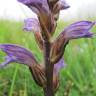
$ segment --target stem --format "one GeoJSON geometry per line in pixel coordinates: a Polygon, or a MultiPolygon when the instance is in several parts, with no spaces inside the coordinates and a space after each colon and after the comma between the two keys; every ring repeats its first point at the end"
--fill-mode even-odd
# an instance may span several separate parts
{"type": "Polygon", "coordinates": [[[44,50],[45,64],[45,72],[47,81],[46,88],[44,90],[44,95],[47,96],[54,96],[53,85],[53,67],[54,67],[50,62],[50,57],[49,59],[50,53],[50,47],[51,49],[50,45],[51,45],[49,41],[45,40],[44,45],[45,49],[44,47],[45,50],[44,50]]]}

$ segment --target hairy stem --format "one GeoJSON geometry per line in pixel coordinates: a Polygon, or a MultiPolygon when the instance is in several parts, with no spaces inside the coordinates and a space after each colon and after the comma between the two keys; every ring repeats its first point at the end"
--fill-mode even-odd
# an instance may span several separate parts
{"type": "Polygon", "coordinates": [[[47,82],[46,87],[44,90],[44,95],[47,96],[54,96],[53,85],[53,66],[50,62],[50,57],[49,59],[50,53],[50,46],[51,48],[50,44],[51,45],[49,41],[46,40],[44,43],[44,48],[45,46],[44,50],[45,49],[44,55],[45,59],[45,70],[47,82]]]}

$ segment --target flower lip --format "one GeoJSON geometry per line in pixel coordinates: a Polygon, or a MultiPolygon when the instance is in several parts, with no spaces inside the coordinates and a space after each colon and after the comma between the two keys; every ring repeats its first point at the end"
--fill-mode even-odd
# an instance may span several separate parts
{"type": "Polygon", "coordinates": [[[70,8],[70,6],[65,2],[67,1],[60,0],[59,3],[60,7],[61,5],[61,10],[70,8]]]}
{"type": "Polygon", "coordinates": [[[66,9],[70,8],[70,6],[68,5],[63,8],[66,9]]]}
{"type": "Polygon", "coordinates": [[[65,62],[64,61],[63,56],[54,66],[54,72],[56,72],[58,74],[60,70],[66,66],[65,62]]]}
{"type": "Polygon", "coordinates": [[[70,25],[68,26],[70,27],[65,28],[64,32],[65,31],[64,33],[65,35],[64,34],[65,38],[71,39],[84,38],[88,38],[93,37],[94,34],[88,31],[90,30],[91,30],[91,29],[95,24],[95,22],[87,21],[80,21],[75,23],[74,23],[70,25]]]}
{"type": "Polygon", "coordinates": [[[23,29],[26,31],[27,31],[40,32],[41,30],[40,31],[40,26],[39,21],[35,18],[29,18],[25,20],[24,21],[25,25],[23,29]]]}

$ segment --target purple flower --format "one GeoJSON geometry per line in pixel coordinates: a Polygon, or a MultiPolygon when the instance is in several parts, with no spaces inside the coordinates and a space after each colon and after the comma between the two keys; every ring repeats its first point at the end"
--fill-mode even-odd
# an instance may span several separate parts
{"type": "Polygon", "coordinates": [[[90,37],[94,36],[94,34],[88,31],[95,25],[95,22],[87,21],[79,21],[81,22],[77,22],[70,25],[66,28],[64,30],[52,44],[51,51],[50,55],[51,61],[53,64],[59,61],[63,55],[67,44],[68,44],[69,40],[73,39],[86,38],[92,38],[90,37]]]}
{"type": "Polygon", "coordinates": [[[6,61],[0,64],[0,67],[3,67],[8,64],[12,62],[16,62],[22,64],[29,65],[27,66],[32,67],[32,65],[37,64],[38,64],[35,58],[31,52],[24,48],[16,45],[10,44],[1,44],[0,47],[1,50],[7,54],[6,59],[5,57],[6,61]]]}
{"type": "Polygon", "coordinates": [[[47,13],[45,12],[50,13],[48,12],[49,10],[49,6],[48,8],[47,0],[17,0],[27,6],[33,11],[37,14],[39,14],[37,15],[42,14],[42,12],[47,13]],[[41,13],[40,13],[40,12],[41,12],[41,13]]]}
{"type": "Polygon", "coordinates": [[[64,64],[64,59],[62,57],[54,66],[54,72],[55,74],[59,74],[60,70],[66,66],[65,62],[64,64]]]}
{"type": "Polygon", "coordinates": [[[68,40],[72,39],[85,38],[89,38],[93,36],[93,33],[89,32],[91,28],[95,25],[95,22],[87,21],[79,21],[81,22],[77,22],[70,25],[66,28],[64,30],[62,34],[63,34],[64,38],[68,39],[68,40]]]}
{"type": "MultiPolygon", "coordinates": [[[[5,59],[6,59],[6,61],[0,64],[0,67],[3,67],[9,64],[10,63],[14,62],[27,65],[29,68],[32,74],[33,78],[35,81],[39,86],[44,88],[46,86],[46,82],[45,69],[42,65],[38,64],[36,60],[35,59],[35,58],[31,52],[24,48],[17,45],[9,44],[1,44],[0,47],[1,50],[7,54],[7,55],[5,59]]],[[[54,65],[53,74],[53,81],[54,91],[56,91],[58,89],[59,85],[59,78],[58,78],[60,70],[65,66],[63,58],[59,61],[59,62],[54,65]]]]}
{"type": "Polygon", "coordinates": [[[24,19],[25,27],[24,25],[24,30],[29,31],[37,32],[41,32],[40,25],[38,20],[34,18],[29,18],[25,20],[24,19]]]}
{"type": "MultiPolygon", "coordinates": [[[[7,54],[8,55],[4,58],[6,59],[5,62],[4,61],[1,65],[0,63],[0,67],[3,67],[8,64],[14,62],[27,65],[32,68],[33,65],[37,65],[38,64],[35,58],[32,53],[33,52],[31,52],[28,50],[24,48],[14,44],[1,44],[0,47],[1,50],[7,54]]],[[[54,72],[56,73],[60,73],[59,72],[61,69],[62,68],[66,65],[65,64],[63,58],[62,59],[61,58],[59,62],[55,64],[54,68],[54,72]]]]}

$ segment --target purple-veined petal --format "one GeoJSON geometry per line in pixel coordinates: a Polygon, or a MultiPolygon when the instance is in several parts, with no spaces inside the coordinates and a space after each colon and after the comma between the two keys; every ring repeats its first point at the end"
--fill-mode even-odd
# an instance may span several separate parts
{"type": "Polygon", "coordinates": [[[43,4],[40,2],[40,0],[35,1],[37,0],[18,0],[19,2],[29,7],[31,7],[32,11],[33,11],[37,14],[39,14],[39,12],[37,8],[33,6],[39,5],[39,6],[43,4]]]}
{"type": "Polygon", "coordinates": [[[3,66],[8,64],[12,62],[16,62],[22,64],[29,65],[27,66],[32,67],[32,65],[37,64],[38,64],[35,58],[31,52],[24,48],[13,44],[1,44],[0,47],[1,50],[7,54],[7,58],[5,59],[6,61],[2,63],[1,64],[0,66],[3,67],[3,66]]]}
{"type": "Polygon", "coordinates": [[[62,68],[64,68],[66,65],[63,58],[61,58],[54,66],[54,72],[58,74],[62,68]]]}
{"type": "Polygon", "coordinates": [[[25,20],[24,19],[25,27],[24,25],[24,30],[29,31],[37,32],[41,32],[40,25],[38,20],[34,18],[29,18],[25,20]]]}
{"type": "Polygon", "coordinates": [[[0,47],[1,50],[7,54],[6,59],[5,57],[5,62],[4,62],[0,64],[0,68],[1,68],[9,64],[10,63],[14,62],[27,65],[29,68],[32,74],[34,81],[35,79],[36,84],[42,87],[44,87],[46,82],[45,73],[44,69],[42,65],[38,64],[33,55],[31,52],[24,48],[16,45],[10,44],[1,44],[0,47]]]}
{"type": "Polygon", "coordinates": [[[93,36],[93,33],[89,32],[90,29],[94,26],[95,22],[87,21],[79,21],[81,22],[77,22],[70,25],[66,28],[65,28],[63,33],[62,33],[64,36],[64,38],[71,39],[84,38],[89,38],[93,36]]]}
{"type": "Polygon", "coordinates": [[[17,0],[27,6],[37,14],[42,14],[39,12],[43,11],[41,12],[48,12],[49,10],[48,3],[47,5],[47,0],[17,0]]]}
{"type": "Polygon", "coordinates": [[[5,57],[5,62],[2,62],[0,65],[0,67],[4,67],[8,64],[12,62],[14,62],[14,60],[8,56],[5,57]]]}

